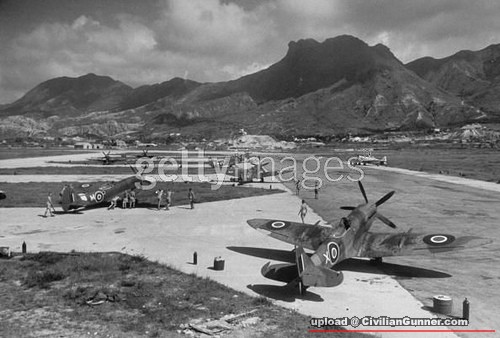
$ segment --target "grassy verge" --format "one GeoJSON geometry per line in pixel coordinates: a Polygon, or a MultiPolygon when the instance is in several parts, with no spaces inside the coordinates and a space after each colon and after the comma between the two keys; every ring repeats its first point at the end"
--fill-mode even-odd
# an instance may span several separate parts
{"type": "MultiPolygon", "coordinates": [[[[65,166],[37,167],[15,168],[0,168],[0,175],[75,175],[118,175],[122,174],[131,175],[134,173],[130,167],[115,167],[102,165],[104,166],[65,166]]],[[[184,172],[168,168],[163,171],[168,175],[175,174],[181,175],[184,172]]],[[[190,175],[198,175],[200,172],[198,168],[187,168],[187,173],[190,175]]],[[[215,174],[215,170],[211,168],[203,168],[203,174],[206,175],[215,174]]],[[[157,165],[152,173],[157,173],[157,165]]]]}
{"type": "MultiPolygon", "coordinates": [[[[158,189],[171,189],[173,193],[173,206],[189,204],[188,195],[189,188],[192,188],[195,194],[197,203],[225,200],[248,197],[265,195],[282,192],[281,190],[273,189],[264,189],[227,185],[222,186],[219,190],[212,190],[212,185],[208,183],[197,183],[159,182],[154,189],[146,191],[137,191],[137,207],[157,207],[157,202],[155,191],[158,189]]],[[[51,182],[32,182],[28,183],[2,183],[2,189],[8,197],[0,203],[0,207],[37,207],[44,208],[48,192],[52,192],[52,198],[55,206],[57,207],[59,199],[59,193],[63,187],[63,183],[51,182]]],[[[72,184],[76,187],[79,186],[78,182],[67,182],[72,184]]]]}
{"type": "Polygon", "coordinates": [[[91,154],[93,151],[85,150],[76,150],[72,148],[54,148],[50,149],[42,148],[21,148],[23,147],[16,148],[12,148],[0,147],[0,159],[8,159],[25,158],[34,157],[51,156],[66,155],[87,153],[91,154]]]}
{"type": "MultiPolygon", "coordinates": [[[[193,325],[207,329],[207,321],[229,318],[242,313],[246,314],[236,319],[219,322],[209,329],[223,336],[256,337],[303,337],[308,335],[309,317],[275,306],[264,297],[254,298],[208,279],[182,273],[166,266],[145,259],[139,256],[132,256],[115,253],[73,253],[65,254],[46,252],[35,254],[29,254],[21,258],[0,261],[0,293],[2,300],[0,337],[28,337],[51,336],[80,337],[84,336],[117,337],[185,337],[188,331],[195,332],[193,325]]],[[[338,336],[351,337],[360,335],[339,333],[338,336]]]]}

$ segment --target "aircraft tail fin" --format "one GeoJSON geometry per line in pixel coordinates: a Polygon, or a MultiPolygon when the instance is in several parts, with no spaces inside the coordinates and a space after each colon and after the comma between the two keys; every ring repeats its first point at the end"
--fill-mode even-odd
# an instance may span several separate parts
{"type": "Polygon", "coordinates": [[[342,272],[333,270],[323,266],[319,265],[315,265],[311,259],[305,252],[303,248],[299,246],[296,249],[296,261],[298,272],[299,277],[301,280],[303,285],[307,287],[308,286],[331,287],[341,284],[343,280],[343,276],[342,272]]]}
{"type": "Polygon", "coordinates": [[[70,208],[72,203],[74,202],[73,189],[70,185],[65,185],[61,191],[60,194],[61,200],[61,204],[63,211],[67,212],[70,208]]]}

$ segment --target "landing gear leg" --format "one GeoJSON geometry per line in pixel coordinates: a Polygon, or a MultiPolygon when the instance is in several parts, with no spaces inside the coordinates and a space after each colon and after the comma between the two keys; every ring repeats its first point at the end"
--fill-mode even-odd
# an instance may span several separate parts
{"type": "Polygon", "coordinates": [[[299,281],[298,284],[299,293],[301,296],[305,295],[307,288],[307,286],[304,286],[302,281],[299,281]]]}

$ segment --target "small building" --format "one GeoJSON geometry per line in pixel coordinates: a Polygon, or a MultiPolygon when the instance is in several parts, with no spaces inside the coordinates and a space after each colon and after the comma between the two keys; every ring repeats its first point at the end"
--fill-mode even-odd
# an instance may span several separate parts
{"type": "Polygon", "coordinates": [[[74,148],[77,149],[93,149],[92,146],[92,144],[88,142],[78,142],[74,144],[74,148]]]}
{"type": "Polygon", "coordinates": [[[126,142],[122,140],[116,140],[116,146],[119,148],[126,148],[127,146],[126,142]]]}

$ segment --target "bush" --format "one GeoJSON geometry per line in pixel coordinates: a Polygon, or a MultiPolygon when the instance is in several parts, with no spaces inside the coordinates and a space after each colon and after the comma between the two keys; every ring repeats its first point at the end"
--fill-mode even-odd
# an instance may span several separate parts
{"type": "Polygon", "coordinates": [[[58,281],[64,279],[66,276],[61,272],[54,269],[49,269],[45,271],[30,271],[24,280],[24,284],[29,287],[33,287],[37,286],[41,288],[48,288],[50,283],[54,281],[58,281]]]}

